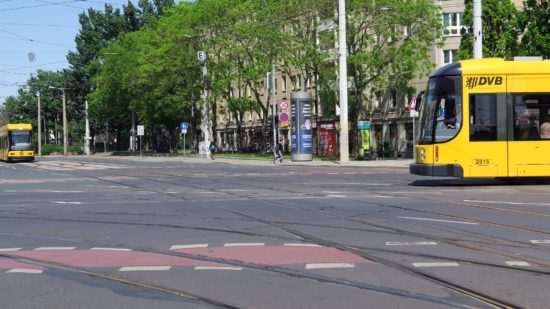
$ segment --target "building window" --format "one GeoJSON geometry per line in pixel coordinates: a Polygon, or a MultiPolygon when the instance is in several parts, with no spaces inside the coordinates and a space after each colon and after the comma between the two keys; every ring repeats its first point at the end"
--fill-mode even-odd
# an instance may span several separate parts
{"type": "Polygon", "coordinates": [[[460,31],[463,27],[462,22],[463,13],[445,13],[444,15],[443,13],[444,30],[444,34],[448,36],[455,36],[460,35],[460,31]]]}
{"type": "Polygon", "coordinates": [[[457,54],[457,50],[444,50],[443,53],[443,64],[449,64],[455,61],[455,58],[457,54]]]}
{"type": "Polygon", "coordinates": [[[282,77],[282,91],[285,92],[287,91],[287,77],[288,76],[284,75],[282,77]]]}

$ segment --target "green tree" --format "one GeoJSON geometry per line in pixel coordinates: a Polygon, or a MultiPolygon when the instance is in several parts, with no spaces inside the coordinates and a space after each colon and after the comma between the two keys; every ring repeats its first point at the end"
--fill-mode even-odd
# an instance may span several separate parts
{"type": "MultiPolygon", "coordinates": [[[[348,75],[352,80],[349,110],[349,118],[352,123],[351,130],[356,127],[356,122],[374,108],[373,103],[376,93],[389,89],[401,93],[405,92],[407,83],[417,76],[423,76],[433,69],[433,65],[429,55],[432,49],[433,44],[440,41],[442,33],[441,10],[429,0],[391,0],[361,1],[357,0],[348,2],[347,15],[348,75]]],[[[358,149],[356,134],[352,134],[353,153],[358,149]]]]}
{"type": "MultiPolygon", "coordinates": [[[[482,4],[483,57],[509,57],[517,55],[518,49],[518,37],[519,33],[518,28],[518,13],[514,3],[510,0],[484,0],[482,4]]],[[[460,45],[457,56],[457,60],[469,59],[473,57],[473,0],[465,0],[465,4],[466,8],[464,13],[463,22],[464,27],[461,31],[462,36],[460,45]]]]}
{"type": "Polygon", "coordinates": [[[524,10],[519,15],[519,26],[523,33],[521,41],[519,54],[526,56],[542,56],[546,59],[550,59],[550,23],[548,22],[550,19],[550,4],[548,0],[526,0],[523,2],[524,10]]]}
{"type": "MultiPolygon", "coordinates": [[[[41,105],[42,126],[50,133],[42,135],[46,142],[57,143],[56,137],[61,136],[56,132],[56,128],[61,131],[62,123],[62,109],[61,92],[55,89],[51,89],[50,86],[61,87],[66,84],[69,77],[67,71],[56,71],[58,72],[38,70],[36,74],[29,79],[27,88],[19,88],[18,95],[7,98],[5,104],[5,109],[10,122],[22,122],[31,123],[35,128],[37,124],[37,97],[40,93],[41,105]],[[53,140],[48,136],[54,136],[53,140]]],[[[79,143],[83,142],[82,138],[82,129],[81,124],[77,121],[80,116],[80,112],[76,105],[71,92],[67,90],[66,94],[67,104],[67,117],[69,124],[69,138],[79,143]]]]}

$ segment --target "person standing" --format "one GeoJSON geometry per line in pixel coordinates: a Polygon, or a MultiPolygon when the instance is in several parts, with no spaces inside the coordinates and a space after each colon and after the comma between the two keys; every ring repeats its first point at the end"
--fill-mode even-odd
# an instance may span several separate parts
{"type": "Polygon", "coordinates": [[[277,144],[275,150],[275,164],[284,162],[283,161],[283,144],[282,146],[283,141],[281,138],[277,144]]]}
{"type": "Polygon", "coordinates": [[[211,141],[210,145],[209,146],[210,153],[210,157],[213,161],[214,159],[214,157],[213,156],[216,150],[216,143],[215,145],[214,141],[211,141]]]}

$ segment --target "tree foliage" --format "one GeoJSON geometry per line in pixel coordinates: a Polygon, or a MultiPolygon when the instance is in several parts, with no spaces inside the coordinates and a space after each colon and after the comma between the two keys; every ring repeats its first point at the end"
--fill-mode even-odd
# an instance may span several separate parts
{"type": "MultiPolygon", "coordinates": [[[[518,13],[514,3],[510,0],[483,0],[482,5],[483,57],[509,57],[517,55],[518,49],[518,39],[519,33],[518,26],[518,13]]],[[[462,38],[457,57],[458,60],[473,58],[473,0],[465,0],[465,4],[466,8],[464,13],[463,22],[464,27],[461,31],[462,38]]]]}
{"type": "Polygon", "coordinates": [[[525,0],[523,3],[524,7],[524,11],[519,14],[519,27],[524,32],[521,39],[520,50],[520,54],[527,56],[542,56],[546,59],[550,59],[550,2],[547,0],[525,0]]]}

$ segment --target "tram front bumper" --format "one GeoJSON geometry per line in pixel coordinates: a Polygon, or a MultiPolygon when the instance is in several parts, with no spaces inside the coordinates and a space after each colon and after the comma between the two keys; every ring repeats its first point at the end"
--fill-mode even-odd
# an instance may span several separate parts
{"type": "Polygon", "coordinates": [[[464,174],[461,166],[454,164],[418,164],[414,163],[410,165],[410,173],[412,174],[426,176],[454,177],[458,177],[462,178],[464,174]]]}

